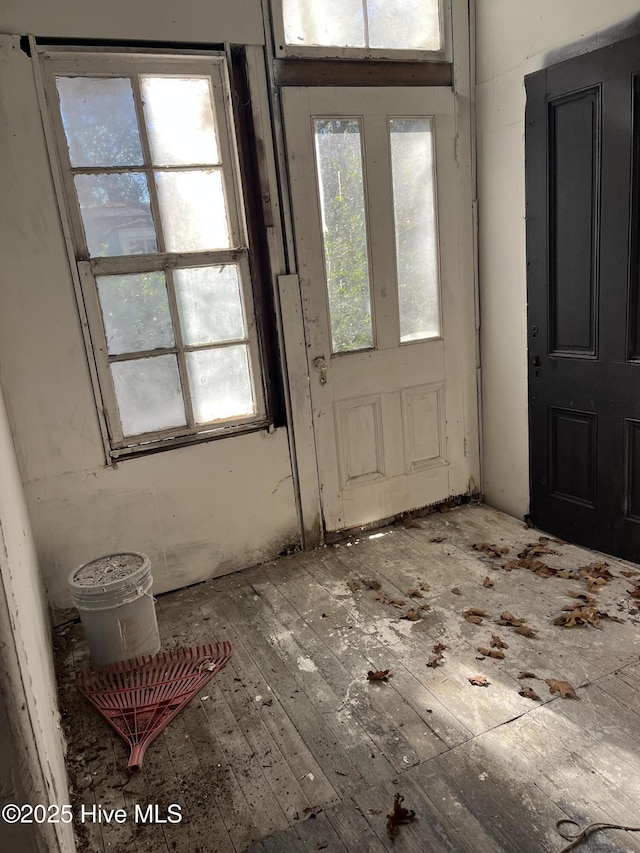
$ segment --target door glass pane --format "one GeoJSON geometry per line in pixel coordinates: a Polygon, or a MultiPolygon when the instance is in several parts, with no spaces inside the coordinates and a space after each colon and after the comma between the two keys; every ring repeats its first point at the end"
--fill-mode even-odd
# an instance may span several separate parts
{"type": "Polygon", "coordinates": [[[440,336],[439,297],[439,273],[438,266],[434,155],[432,120],[428,118],[416,119],[390,119],[390,128],[397,274],[399,297],[400,337],[403,342],[440,336]]]}
{"type": "Polygon", "coordinates": [[[172,427],[185,426],[186,420],[176,355],[171,354],[154,357],[112,363],[111,368],[114,386],[124,435],[129,436],[172,427]]]}
{"type": "Polygon", "coordinates": [[[219,164],[219,157],[209,79],[204,77],[187,78],[183,77],[141,77],[140,83],[153,165],[219,164]]]}
{"type": "Polygon", "coordinates": [[[167,252],[200,251],[230,248],[230,239],[221,169],[216,170],[159,172],[155,174],[161,215],[167,252]]]}
{"type": "Polygon", "coordinates": [[[358,119],[316,119],[314,123],[317,161],[317,173],[322,219],[323,242],[333,351],[338,352],[373,347],[373,339],[370,290],[360,123],[358,119]]]}
{"type": "Polygon", "coordinates": [[[155,230],[150,208],[148,185],[145,173],[76,174],[74,178],[90,257],[138,254],[140,249],[152,247],[152,251],[156,251],[155,230]]]}
{"type": "Polygon", "coordinates": [[[295,0],[283,0],[283,9],[286,44],[294,45],[316,45],[365,47],[364,21],[362,0],[295,0]]]}
{"type": "Polygon", "coordinates": [[[175,270],[173,274],[184,342],[188,345],[212,343],[246,338],[238,270],[236,265],[219,266],[175,270]]]}
{"type": "Polygon", "coordinates": [[[248,348],[245,344],[186,353],[188,374],[196,423],[201,424],[218,420],[255,414],[256,408],[254,403],[248,357],[248,348]]]}
{"type": "Polygon", "coordinates": [[[441,46],[439,11],[439,0],[374,0],[367,0],[369,44],[371,48],[439,50],[441,46]]]}
{"type": "Polygon", "coordinates": [[[70,160],[73,167],[140,165],[143,161],[131,84],[129,78],[56,77],[62,120],[69,149],[70,160]]]}
{"type": "Polygon", "coordinates": [[[109,355],[120,354],[173,346],[174,339],[164,274],[159,271],[139,274],[108,276],[100,276],[96,278],[109,355]]]}

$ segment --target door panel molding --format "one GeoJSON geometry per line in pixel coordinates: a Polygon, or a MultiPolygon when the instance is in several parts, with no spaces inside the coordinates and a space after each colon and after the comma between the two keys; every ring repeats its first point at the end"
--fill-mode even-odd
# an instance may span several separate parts
{"type": "Polygon", "coordinates": [[[567,354],[596,357],[597,347],[597,314],[599,278],[600,193],[601,171],[601,88],[596,86],[548,101],[549,259],[549,354],[567,354]],[[582,250],[585,245],[589,247],[589,251],[582,250]]]}

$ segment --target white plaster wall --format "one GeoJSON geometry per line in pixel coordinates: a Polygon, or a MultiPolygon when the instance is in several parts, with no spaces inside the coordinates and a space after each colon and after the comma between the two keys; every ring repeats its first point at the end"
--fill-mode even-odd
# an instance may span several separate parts
{"type": "Polygon", "coordinates": [[[182,0],[178,3],[166,0],[42,0],[2,0],[0,7],[0,32],[35,35],[52,38],[115,39],[175,42],[260,44],[264,42],[262,15],[260,0],[182,0]]]}
{"type": "MultiPolygon", "coordinates": [[[[58,607],[68,606],[67,576],[75,565],[120,548],[144,551],[151,557],[155,592],[163,592],[270,558],[299,538],[286,429],[229,438],[105,466],[91,384],[52,182],[30,60],[20,49],[18,36],[0,36],[0,199],[0,375],[43,574],[51,603],[58,607]]],[[[0,9],[0,30],[62,36],[167,40],[261,42],[262,30],[259,0],[162,2],[119,0],[106,4],[76,0],[5,2],[0,9]]]]}
{"type": "Polygon", "coordinates": [[[529,510],[526,333],[526,278],[524,152],[525,75],[574,54],[587,50],[639,31],[634,16],[640,15],[640,0],[476,0],[477,47],[477,162],[479,225],[479,263],[483,413],[483,475],[486,501],[519,518],[529,510]]]}
{"type": "MultiPolygon", "coordinates": [[[[33,538],[3,399],[0,392],[0,665],[3,695],[15,744],[14,760],[24,792],[32,804],[63,804],[69,801],[64,763],[63,744],[56,698],[57,691],[52,658],[49,620],[33,538]]],[[[75,849],[72,832],[67,824],[43,826],[42,831],[51,850],[71,851],[75,849]]],[[[1,795],[10,799],[11,791],[4,787],[1,795]]],[[[9,732],[3,731],[2,737],[6,738],[9,732]]],[[[8,755],[4,749],[3,760],[8,755]]]]}

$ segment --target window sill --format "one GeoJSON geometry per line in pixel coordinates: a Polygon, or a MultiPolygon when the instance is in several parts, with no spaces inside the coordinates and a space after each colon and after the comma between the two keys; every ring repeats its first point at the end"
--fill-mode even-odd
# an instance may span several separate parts
{"type": "Polygon", "coordinates": [[[246,424],[193,434],[159,439],[127,447],[112,449],[109,454],[111,465],[127,459],[138,459],[153,454],[192,446],[255,432],[265,431],[272,432],[276,429],[272,424],[265,422],[246,424]]]}

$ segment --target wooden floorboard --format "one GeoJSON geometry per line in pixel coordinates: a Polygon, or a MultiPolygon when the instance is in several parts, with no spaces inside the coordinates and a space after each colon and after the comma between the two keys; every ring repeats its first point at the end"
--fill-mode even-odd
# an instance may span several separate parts
{"type": "MultiPolygon", "coordinates": [[[[555,822],[568,817],[583,826],[593,820],[638,825],[640,812],[640,608],[627,592],[639,567],[563,543],[545,543],[558,553],[540,556],[552,568],[569,570],[604,561],[614,578],[593,593],[599,609],[624,620],[566,629],[552,623],[575,591],[586,592],[586,580],[541,576],[521,566],[509,571],[504,565],[543,534],[482,504],[434,514],[403,526],[370,531],[313,552],[303,553],[159,597],[156,611],[164,650],[228,639],[234,646],[231,660],[148,748],[141,773],[128,776],[128,748],[73,688],[73,673],[90,663],[80,624],[70,624],[56,633],[56,659],[72,789],[77,807],[123,808],[132,816],[136,806],[180,804],[181,824],[87,823],[79,827],[79,850],[95,853],[110,851],[216,853],[300,853],[317,850],[380,853],[535,853],[562,849],[555,822]],[[417,817],[389,838],[387,816],[397,792],[417,817]],[[538,631],[528,639],[496,622],[506,609],[538,631]],[[580,698],[564,699],[550,692],[545,679],[569,681],[580,698]],[[503,659],[491,659],[477,650],[489,647],[494,633],[507,644],[503,659]],[[509,549],[497,559],[471,546],[485,542],[509,549]],[[369,683],[368,670],[391,670],[388,682],[369,683]],[[446,645],[439,667],[428,667],[435,643],[446,645]],[[487,611],[479,625],[463,618],[467,607],[487,611]],[[421,602],[429,606],[415,622],[401,617],[421,602]],[[518,695],[524,684],[535,689],[539,702],[518,695]],[[488,687],[471,685],[472,676],[485,676],[488,687]],[[538,678],[518,679],[522,670],[533,671],[538,678]],[[422,586],[423,599],[408,595],[422,586]],[[398,606],[381,601],[380,590],[398,606]]],[[[608,831],[589,838],[584,851],[640,851],[640,835],[608,831]]]]}

